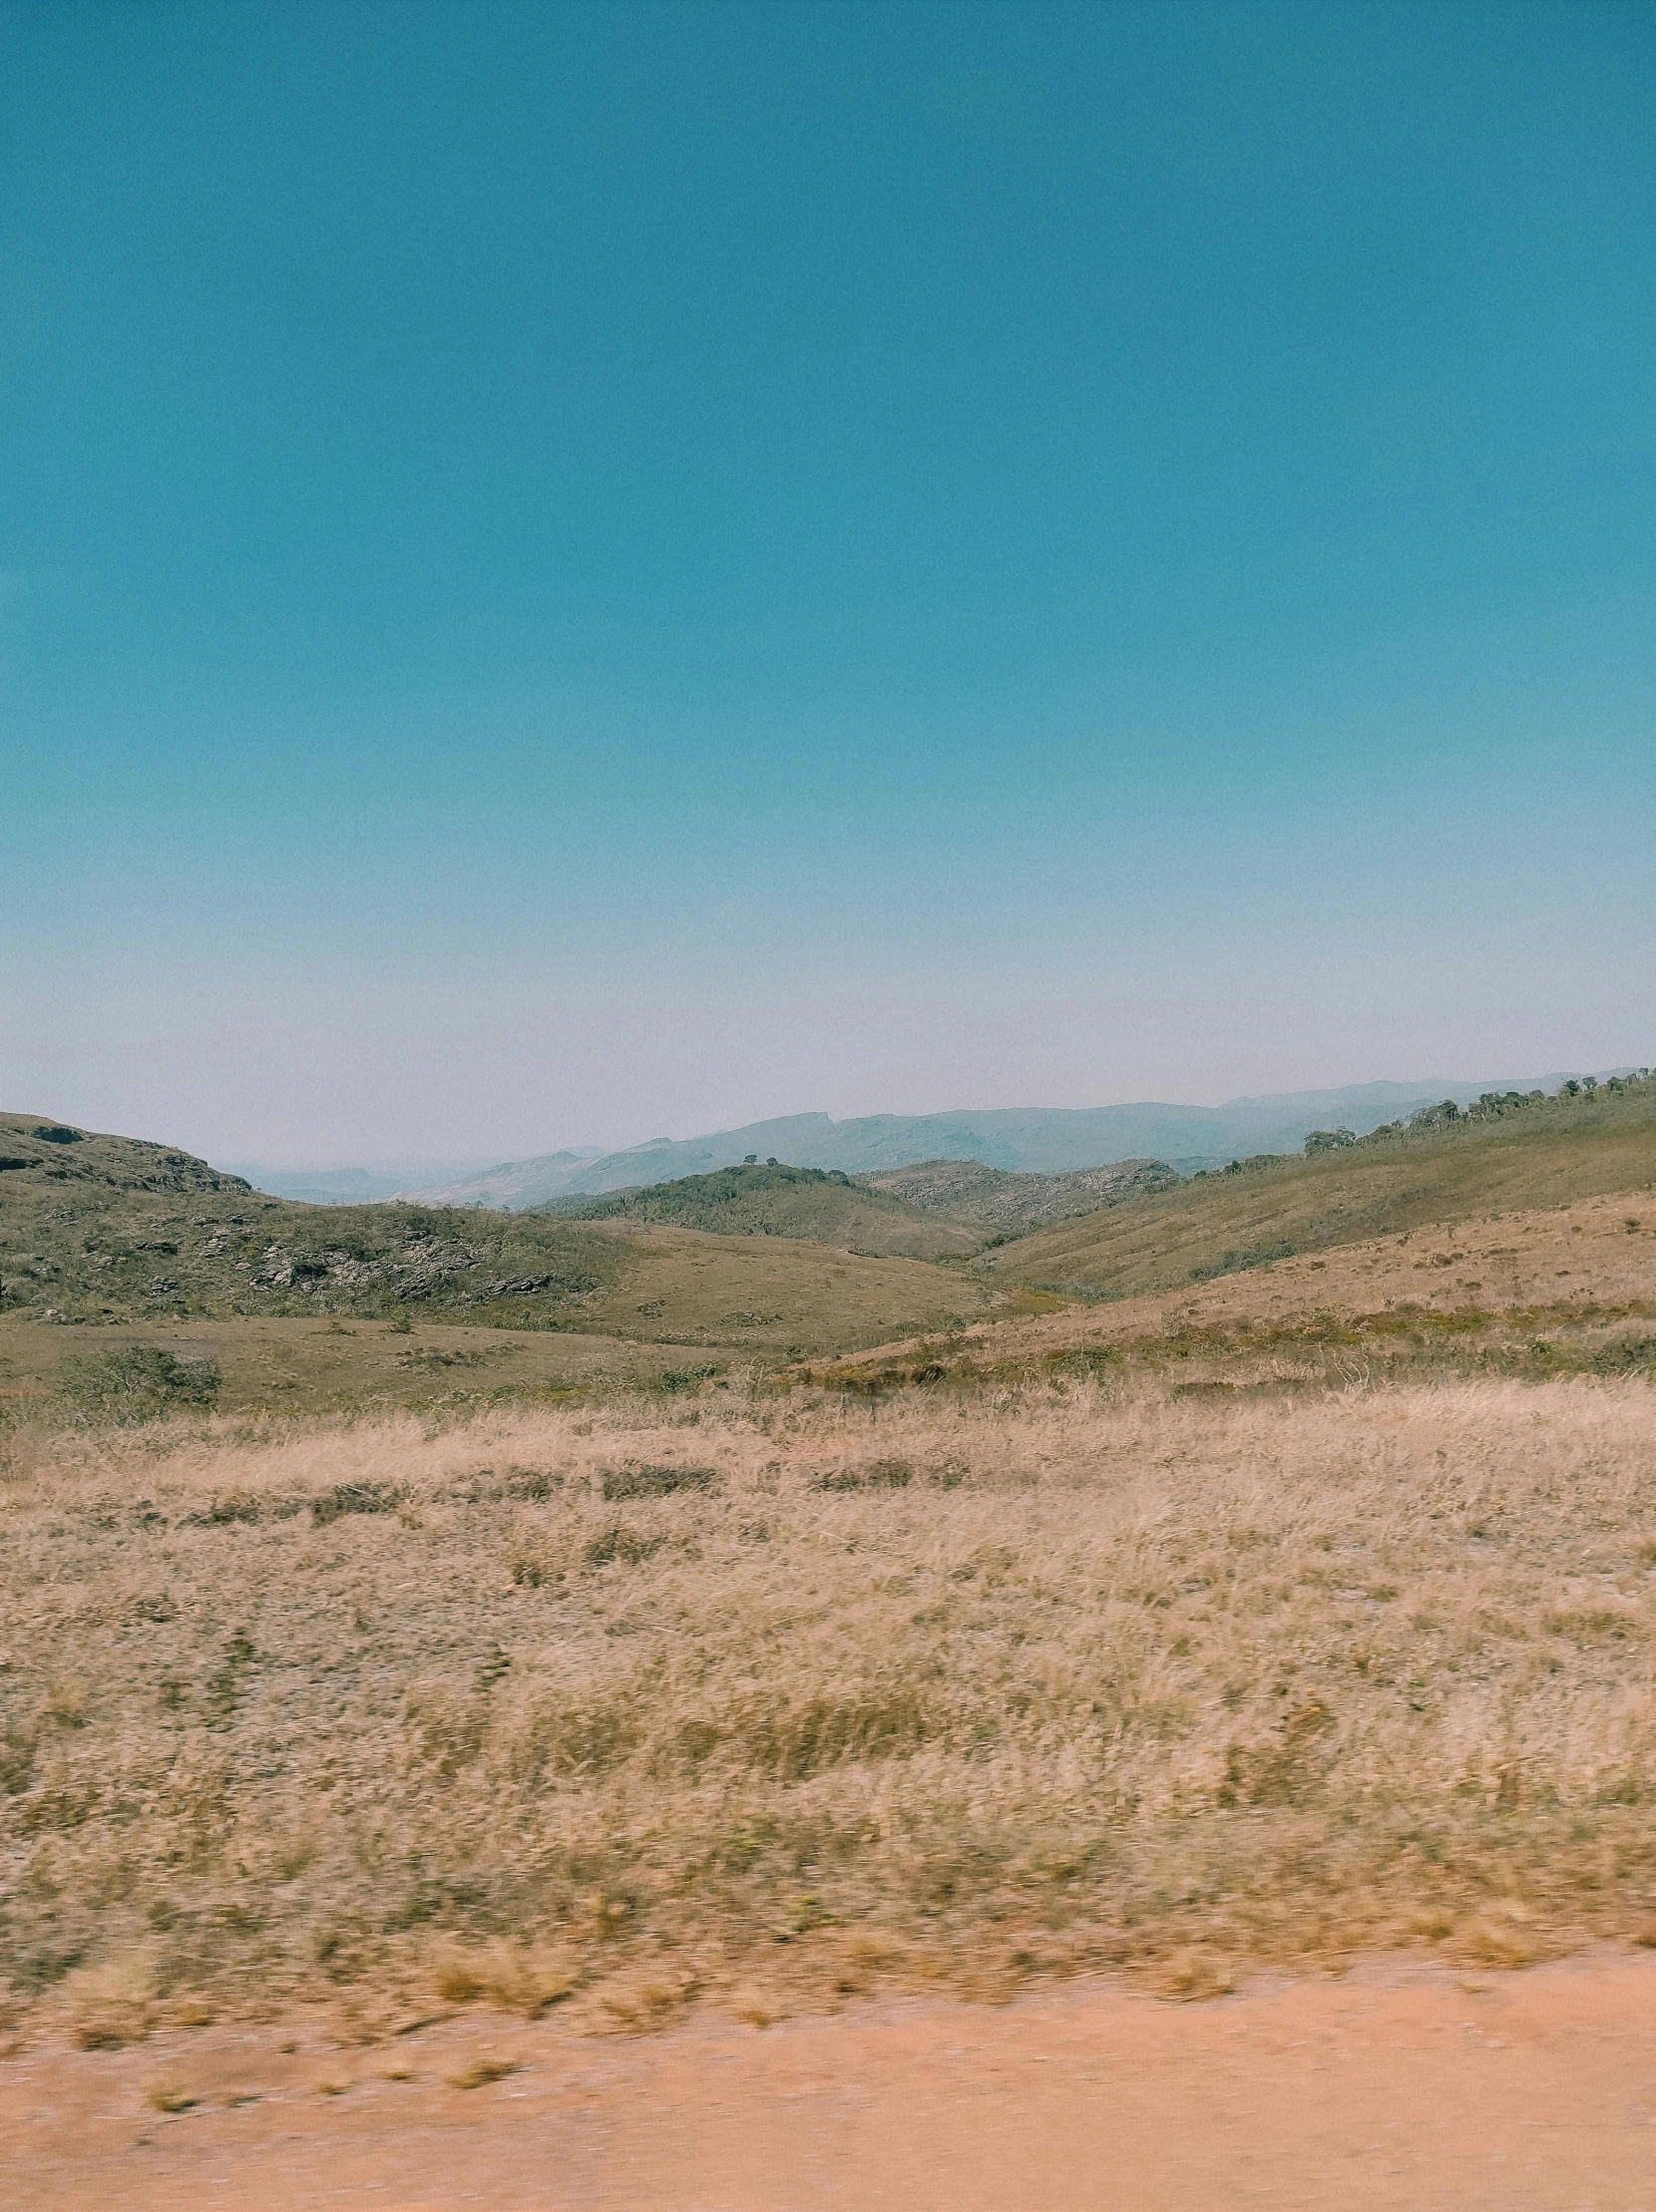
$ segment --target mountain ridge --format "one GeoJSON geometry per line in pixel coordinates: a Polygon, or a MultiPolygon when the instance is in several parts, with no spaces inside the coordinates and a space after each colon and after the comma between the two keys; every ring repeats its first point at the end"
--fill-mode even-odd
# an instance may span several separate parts
{"type": "Polygon", "coordinates": [[[445,1184],[410,1186],[394,1195],[419,1203],[522,1210],[563,1198],[640,1188],[772,1157],[796,1167],[869,1174],[951,1157],[1010,1172],[1063,1174],[1148,1157],[1167,1162],[1185,1174],[1257,1153],[1298,1151],[1313,1128],[1334,1124],[1361,1134],[1445,1097],[1466,1104],[1484,1091],[1553,1086],[1559,1076],[1386,1081],[1235,1099],[1211,1108],[1147,1100],[1089,1108],[965,1109],[920,1116],[874,1115],[834,1120],[824,1112],[783,1116],[683,1140],[664,1138],[580,1161],[566,1152],[534,1156],[445,1184]]]}

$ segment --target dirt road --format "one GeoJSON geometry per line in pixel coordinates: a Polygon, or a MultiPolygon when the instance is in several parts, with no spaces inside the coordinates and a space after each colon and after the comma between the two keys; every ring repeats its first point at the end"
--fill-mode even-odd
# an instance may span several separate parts
{"type": "Polygon", "coordinates": [[[1656,2212],[1656,1958],[1605,1953],[1515,1975],[1467,1977],[1381,1961],[1339,1982],[1293,1982],[1182,2008],[1092,1984],[994,2010],[912,2001],[757,2029],[710,2015],[671,2032],[634,2040],[581,2040],[559,2026],[467,2015],[370,2047],[339,2049],[313,2022],[274,2030],[181,2029],[121,2051],[81,2053],[43,2043],[0,2062],[0,2205],[8,2212],[150,2212],[215,2204],[262,2212],[1656,2212]]]}

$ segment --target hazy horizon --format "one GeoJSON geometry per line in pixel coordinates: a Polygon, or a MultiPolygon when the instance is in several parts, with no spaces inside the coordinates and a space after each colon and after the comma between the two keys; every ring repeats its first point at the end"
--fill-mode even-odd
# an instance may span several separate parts
{"type": "MultiPolygon", "coordinates": [[[[1107,1110],[1111,1108],[1148,1107],[1202,1111],[1371,1088],[1389,1088],[1408,1093],[1462,1092],[1476,1084],[1496,1085],[1554,1083],[1559,1077],[1550,1070],[1545,1074],[1468,1077],[1437,1073],[1415,1078],[1372,1077],[1353,1084],[1308,1086],[1304,1091],[1239,1094],[1221,1100],[1164,1099],[1088,1100],[1077,1106],[1052,1108],[1043,1102],[930,1109],[901,1119],[925,1119],[933,1115],[1107,1110]]],[[[512,1163],[505,1156],[471,1157],[370,1156],[360,1153],[347,1158],[287,1159],[221,1156],[212,1163],[230,1172],[334,1175],[360,1170],[375,1176],[402,1175],[409,1183],[437,1181],[512,1163]]],[[[536,1146],[512,1158],[556,1158],[565,1154],[604,1157],[659,1142],[678,1143],[720,1132],[709,1129],[656,1132],[623,1145],[558,1143],[536,1146]]],[[[772,1117],[751,1117],[723,1125],[724,1129],[741,1130],[778,1120],[815,1118],[820,1108],[792,1108],[772,1117]]],[[[1629,1070],[1633,1063],[1619,1062],[1573,1071],[1600,1076],[1629,1070]]],[[[835,1125],[865,1116],[827,1116],[835,1125]]]]}
{"type": "Polygon", "coordinates": [[[833,1114],[1234,1098],[1435,1069],[1644,1063],[1656,1023],[1656,15],[1607,3],[1401,10],[1225,0],[1110,5],[742,0],[214,4],[0,0],[0,1094],[8,1104],[244,1161],[503,1160],[818,1109],[833,1114]]]}

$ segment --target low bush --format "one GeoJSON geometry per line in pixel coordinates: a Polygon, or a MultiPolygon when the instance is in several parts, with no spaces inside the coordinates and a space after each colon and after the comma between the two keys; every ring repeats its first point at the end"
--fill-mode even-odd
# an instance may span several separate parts
{"type": "Polygon", "coordinates": [[[174,1412],[210,1408],[216,1400],[222,1381],[219,1365],[210,1358],[184,1360],[154,1345],[135,1345],[68,1359],[64,1366],[60,1393],[83,1419],[99,1424],[134,1425],[162,1418],[174,1412]]]}

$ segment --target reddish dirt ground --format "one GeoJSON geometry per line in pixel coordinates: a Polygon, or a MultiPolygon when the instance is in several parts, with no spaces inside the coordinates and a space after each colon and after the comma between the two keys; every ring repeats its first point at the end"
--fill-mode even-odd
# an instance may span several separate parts
{"type": "Polygon", "coordinates": [[[201,2205],[269,2212],[1350,2212],[1366,2207],[1451,2212],[1656,2212],[1656,1958],[1605,1953],[1513,1975],[1468,1977],[1382,1961],[1340,1980],[1263,1984],[1212,2004],[1178,2007],[1102,1985],[1078,1985],[995,2011],[933,2001],[903,2002],[757,2029],[711,2016],[641,2040],[584,2041],[558,2026],[467,2015],[367,2048],[340,2049],[312,2023],[278,2028],[178,2030],[121,2051],[82,2053],[42,2043],[0,2062],[0,2206],[68,2212],[157,2212],[201,2205]],[[482,2055],[519,2068],[467,2089],[451,2079],[482,2055]],[[196,2100],[170,2115],[149,2100],[157,2083],[196,2100]]]}

